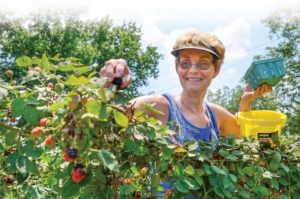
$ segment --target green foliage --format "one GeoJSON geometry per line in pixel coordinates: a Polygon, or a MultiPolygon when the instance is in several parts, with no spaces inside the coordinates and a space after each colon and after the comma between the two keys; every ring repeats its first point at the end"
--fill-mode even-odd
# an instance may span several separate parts
{"type": "MultiPolygon", "coordinates": [[[[158,74],[157,66],[159,61],[163,56],[157,52],[157,47],[150,46],[142,47],[141,40],[141,29],[134,23],[129,23],[118,26],[114,26],[111,20],[105,18],[100,21],[83,21],[74,16],[65,17],[57,16],[37,15],[27,19],[9,19],[4,17],[0,17],[0,67],[4,70],[11,69],[14,73],[13,77],[19,78],[26,73],[26,69],[22,68],[15,68],[14,63],[15,59],[19,57],[17,64],[24,67],[34,64],[35,65],[41,66],[45,69],[52,66],[47,66],[47,60],[42,59],[37,62],[36,57],[40,57],[44,54],[59,62],[61,57],[70,57],[68,61],[80,61],[84,65],[92,65],[93,68],[99,71],[106,61],[112,58],[117,59],[121,58],[126,59],[135,80],[126,91],[126,97],[131,99],[139,95],[138,88],[147,85],[149,78],[156,78],[158,74]],[[79,58],[74,60],[73,56],[79,58]],[[28,58],[33,56],[33,59],[28,58]]],[[[61,70],[68,71],[75,69],[80,70],[66,63],[64,66],[60,66],[61,70]]],[[[10,79],[3,72],[0,77],[5,80],[10,79]]]]}
{"type": "MultiPolygon", "coordinates": [[[[285,113],[288,117],[286,128],[286,131],[295,134],[299,134],[298,128],[300,124],[300,119],[299,115],[300,109],[300,99],[299,95],[300,91],[300,53],[299,49],[300,39],[300,21],[299,10],[297,11],[289,10],[274,13],[267,18],[262,22],[270,29],[270,38],[276,41],[276,45],[267,47],[265,55],[258,55],[254,57],[254,60],[259,60],[267,58],[284,57],[285,61],[285,77],[273,88],[273,92],[265,96],[254,101],[251,106],[253,110],[270,110],[279,111],[285,113]]],[[[209,91],[207,95],[208,101],[218,104],[224,107],[232,113],[238,112],[239,105],[242,89],[240,85],[239,85],[232,89],[225,87],[214,92],[209,91]]]]}
{"type": "Polygon", "coordinates": [[[239,85],[232,89],[231,89],[227,87],[223,87],[222,89],[218,89],[217,91],[213,92],[209,90],[208,91],[206,97],[208,101],[219,105],[223,107],[233,114],[234,114],[239,111],[239,105],[243,89],[240,85],[239,85]]]}
{"type": "MultiPolygon", "coordinates": [[[[64,62],[55,63],[43,55],[43,59],[34,58],[38,61],[48,60],[40,70],[34,71],[34,67],[28,68],[27,74],[20,80],[21,86],[13,82],[3,84],[8,93],[1,103],[0,116],[0,197],[5,198],[156,198],[162,189],[161,184],[166,181],[172,182],[172,190],[168,191],[165,197],[174,198],[183,198],[188,195],[193,194],[200,198],[261,198],[268,196],[275,198],[298,198],[300,191],[300,138],[285,136],[280,138],[276,147],[271,148],[250,139],[243,139],[223,138],[214,142],[187,142],[182,146],[175,142],[170,143],[175,133],[169,130],[167,126],[161,126],[157,120],[146,115],[141,110],[133,110],[131,105],[124,101],[123,93],[115,88],[103,88],[105,80],[94,76],[95,72],[91,70],[78,75],[80,70],[65,71],[64,62]],[[74,172],[78,167],[82,168],[84,178],[78,182],[74,181],[74,172]],[[32,129],[39,125],[44,132],[37,136],[31,133],[32,129]],[[47,124],[36,124],[40,119],[47,117],[47,124]],[[54,141],[53,145],[47,145],[49,136],[53,137],[54,141]],[[60,89],[55,89],[58,84],[60,89]]],[[[83,66],[76,64],[76,59],[69,59],[68,64],[75,68],[83,66]]],[[[143,105],[148,111],[159,111],[148,105],[143,105]]],[[[18,61],[19,67],[28,67],[18,61]]]]}
{"type": "Polygon", "coordinates": [[[270,38],[278,40],[277,46],[271,46],[267,47],[267,53],[264,57],[276,57],[280,56],[285,58],[285,70],[286,74],[283,80],[276,86],[275,90],[279,104],[277,108],[287,114],[289,119],[288,120],[287,130],[292,133],[299,133],[298,128],[300,124],[299,116],[299,108],[300,100],[299,96],[300,90],[300,46],[300,20],[299,9],[289,9],[279,12],[275,13],[263,21],[265,25],[269,28],[270,32],[270,38]]]}

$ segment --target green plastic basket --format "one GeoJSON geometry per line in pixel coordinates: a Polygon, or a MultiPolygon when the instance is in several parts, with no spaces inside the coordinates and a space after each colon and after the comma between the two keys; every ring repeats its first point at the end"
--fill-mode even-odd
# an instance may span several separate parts
{"type": "Polygon", "coordinates": [[[285,74],[284,67],[284,60],[281,56],[276,58],[267,59],[256,61],[254,61],[249,68],[244,76],[244,78],[249,85],[254,89],[255,89],[260,85],[264,83],[266,83],[271,86],[275,86],[282,78],[285,74]]]}

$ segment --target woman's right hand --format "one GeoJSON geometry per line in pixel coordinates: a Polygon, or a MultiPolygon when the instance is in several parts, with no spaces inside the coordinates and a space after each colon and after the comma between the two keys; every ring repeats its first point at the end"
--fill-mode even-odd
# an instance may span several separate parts
{"type": "Polygon", "coordinates": [[[129,72],[129,69],[127,63],[124,59],[111,59],[104,63],[106,64],[101,68],[100,72],[100,76],[103,77],[107,77],[107,80],[106,87],[110,87],[114,85],[116,85],[121,89],[125,88],[132,82],[132,78],[129,72]]]}

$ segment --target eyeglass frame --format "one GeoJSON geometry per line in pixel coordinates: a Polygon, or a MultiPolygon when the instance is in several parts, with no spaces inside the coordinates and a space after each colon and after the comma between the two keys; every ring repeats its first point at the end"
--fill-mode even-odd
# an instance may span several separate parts
{"type": "Polygon", "coordinates": [[[184,61],[177,60],[177,62],[180,68],[184,70],[188,70],[192,68],[193,65],[195,65],[197,69],[202,70],[208,70],[213,64],[208,61],[202,61],[195,63],[192,62],[188,60],[182,60],[184,61]],[[206,67],[202,67],[198,64],[203,64],[204,62],[208,64],[208,66],[206,67]],[[189,65],[186,67],[182,67],[183,62],[185,62],[189,65]]]}

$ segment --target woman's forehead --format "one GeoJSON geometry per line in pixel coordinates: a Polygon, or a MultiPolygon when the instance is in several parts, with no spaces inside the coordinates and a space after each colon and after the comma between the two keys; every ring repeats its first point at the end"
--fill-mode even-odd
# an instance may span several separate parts
{"type": "Polygon", "coordinates": [[[201,50],[193,49],[185,49],[181,51],[180,52],[179,57],[182,58],[189,58],[191,57],[198,58],[196,57],[201,58],[207,58],[211,59],[214,57],[209,52],[201,50]]]}

